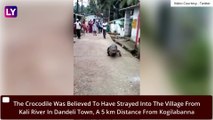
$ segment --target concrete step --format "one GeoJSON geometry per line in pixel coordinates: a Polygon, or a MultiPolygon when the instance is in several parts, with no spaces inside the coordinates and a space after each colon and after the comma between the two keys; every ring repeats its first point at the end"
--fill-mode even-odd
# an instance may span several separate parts
{"type": "Polygon", "coordinates": [[[124,39],[114,39],[114,41],[130,52],[134,51],[135,49],[135,43],[133,41],[124,39]]]}

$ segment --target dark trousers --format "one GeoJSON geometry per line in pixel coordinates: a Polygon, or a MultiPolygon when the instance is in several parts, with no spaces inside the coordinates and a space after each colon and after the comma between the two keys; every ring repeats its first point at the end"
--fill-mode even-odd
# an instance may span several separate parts
{"type": "Polygon", "coordinates": [[[105,40],[106,38],[106,30],[103,29],[103,36],[105,40]]]}
{"type": "Polygon", "coordinates": [[[99,28],[99,33],[103,32],[102,31],[102,28],[100,26],[99,28]]]}
{"type": "Polygon", "coordinates": [[[78,39],[80,39],[81,35],[81,30],[77,29],[76,30],[76,31],[78,39]]]}

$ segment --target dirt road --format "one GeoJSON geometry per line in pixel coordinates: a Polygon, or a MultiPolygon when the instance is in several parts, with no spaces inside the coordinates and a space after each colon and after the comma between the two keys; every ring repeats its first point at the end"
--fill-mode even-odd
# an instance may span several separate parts
{"type": "Polygon", "coordinates": [[[113,42],[109,36],[107,36],[107,39],[103,39],[102,34],[97,35],[99,36],[94,36],[91,34],[86,34],[80,39],[73,39],[76,41],[74,45],[74,94],[79,95],[139,95],[140,91],[140,69],[139,60],[135,58],[129,53],[119,46],[119,50],[121,51],[122,57],[116,57],[114,58],[107,56],[107,47],[111,45],[113,42]]]}

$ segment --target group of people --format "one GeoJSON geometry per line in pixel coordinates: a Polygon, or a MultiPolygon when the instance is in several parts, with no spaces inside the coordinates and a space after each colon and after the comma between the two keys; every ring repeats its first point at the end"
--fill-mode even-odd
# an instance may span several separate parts
{"type": "Polygon", "coordinates": [[[77,35],[78,39],[82,38],[81,37],[81,32],[83,29],[83,32],[88,33],[93,33],[94,36],[97,36],[97,33],[99,33],[103,32],[103,36],[105,40],[106,39],[106,35],[107,25],[108,25],[105,19],[102,24],[100,20],[99,21],[94,19],[89,21],[87,25],[86,26],[86,22],[85,19],[82,23],[78,20],[80,19],[77,19],[74,25],[75,27],[74,31],[77,35]]]}

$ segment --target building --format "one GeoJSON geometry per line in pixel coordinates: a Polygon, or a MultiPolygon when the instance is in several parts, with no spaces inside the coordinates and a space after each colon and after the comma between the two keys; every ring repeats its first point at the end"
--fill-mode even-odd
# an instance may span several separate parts
{"type": "Polygon", "coordinates": [[[124,24],[124,36],[129,37],[130,37],[132,41],[134,41],[136,46],[138,46],[140,41],[140,5],[138,2],[138,4],[128,7],[120,9],[120,11],[125,11],[124,24]]]}
{"type": "Polygon", "coordinates": [[[75,23],[76,19],[82,20],[84,17],[84,15],[75,13],[73,14],[74,20],[75,23]]]}
{"type": "Polygon", "coordinates": [[[120,35],[120,37],[129,37],[131,41],[133,41],[135,45],[135,49],[136,48],[139,46],[140,40],[140,7],[139,2],[138,4],[128,7],[120,9],[120,11],[125,11],[125,15],[124,18],[122,18],[110,21],[110,32],[113,33],[119,33],[120,35]]]}
{"type": "Polygon", "coordinates": [[[89,15],[85,17],[85,20],[88,21],[95,19],[96,19],[96,15],[89,15]]]}

